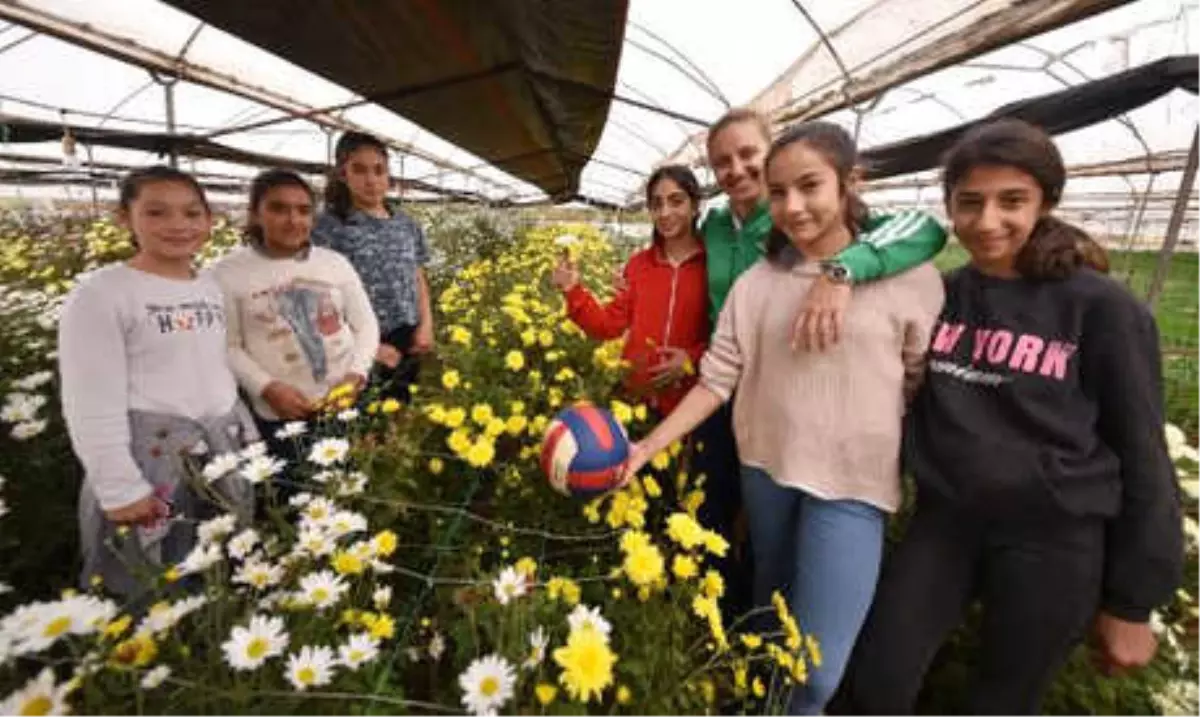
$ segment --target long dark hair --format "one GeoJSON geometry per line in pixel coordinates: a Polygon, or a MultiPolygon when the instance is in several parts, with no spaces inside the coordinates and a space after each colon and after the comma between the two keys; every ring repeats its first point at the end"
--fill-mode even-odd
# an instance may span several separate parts
{"type": "MultiPolygon", "coordinates": [[[[118,205],[122,211],[128,213],[133,203],[145,186],[161,182],[176,183],[188,186],[197,196],[207,213],[211,214],[211,209],[203,188],[195,177],[187,173],[166,165],[154,165],[133,170],[121,180],[118,192],[118,205]]],[[[137,238],[131,233],[131,242],[135,248],[140,248],[137,238]]]]}
{"type": "Polygon", "coordinates": [[[247,220],[244,230],[244,234],[247,241],[254,246],[262,247],[265,241],[262,228],[255,220],[255,215],[268,192],[278,187],[289,186],[300,188],[307,192],[311,201],[315,202],[316,196],[314,191],[310,184],[293,171],[282,169],[269,169],[258,174],[252,181],[250,191],[247,220]]]}
{"type": "MultiPolygon", "coordinates": [[[[851,185],[859,163],[858,153],[853,139],[849,133],[838,125],[823,121],[811,121],[792,126],[779,136],[772,144],[765,161],[764,167],[768,172],[771,164],[783,150],[797,143],[803,143],[821,155],[835,171],[845,206],[843,220],[852,235],[856,235],[865,222],[869,211],[867,206],[851,185]]],[[[788,267],[796,262],[798,255],[789,238],[777,227],[773,226],[766,243],[765,253],[768,261],[788,267]]]]}
{"type": "MultiPolygon", "coordinates": [[[[688,196],[693,206],[693,215],[691,225],[691,230],[694,236],[699,233],[699,216],[701,200],[701,191],[699,182],[695,175],[687,166],[680,164],[672,164],[659,167],[652,172],[646,184],[646,203],[648,208],[651,202],[654,190],[662,180],[669,179],[679,186],[688,196]]],[[[661,240],[657,228],[653,228],[652,234],[655,241],[661,240]]]]}
{"type": "Polygon", "coordinates": [[[350,191],[342,176],[348,157],[360,148],[369,147],[378,151],[383,157],[386,164],[388,156],[388,148],[381,140],[370,134],[354,131],[348,131],[341,136],[335,146],[335,164],[329,175],[324,194],[326,210],[341,220],[346,220],[353,205],[350,191]]]}
{"type": "MultiPolygon", "coordinates": [[[[1042,190],[1044,209],[1051,210],[1059,204],[1065,184],[1066,171],[1061,154],[1048,134],[1033,125],[1015,119],[1005,119],[979,126],[969,131],[954,144],[944,157],[942,179],[943,196],[949,213],[954,187],[977,166],[1005,166],[1017,169],[1033,178],[1042,190]]],[[[1035,279],[1063,279],[1082,266],[1089,266],[1100,271],[1108,271],[1107,253],[1083,230],[1047,213],[1034,226],[1028,240],[1016,256],[1015,269],[1023,277],[1035,279]]]]}

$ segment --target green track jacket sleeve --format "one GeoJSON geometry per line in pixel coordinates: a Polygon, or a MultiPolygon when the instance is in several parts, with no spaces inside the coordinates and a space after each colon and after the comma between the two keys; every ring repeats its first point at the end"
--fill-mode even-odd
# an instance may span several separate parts
{"type": "Polygon", "coordinates": [[[947,233],[931,215],[917,210],[908,210],[893,214],[871,214],[857,240],[837,255],[836,259],[849,269],[853,283],[864,283],[900,273],[931,259],[939,253],[947,242],[947,233]]]}

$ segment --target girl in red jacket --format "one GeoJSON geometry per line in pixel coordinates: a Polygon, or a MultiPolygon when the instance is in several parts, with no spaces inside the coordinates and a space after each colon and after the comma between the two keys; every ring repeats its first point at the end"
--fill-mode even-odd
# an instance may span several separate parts
{"type": "Polygon", "coordinates": [[[610,340],[628,332],[622,356],[633,365],[625,388],[662,416],[669,414],[695,382],[694,369],[706,348],[710,330],[707,314],[707,281],[704,250],[698,229],[701,190],[693,173],[683,165],[666,165],[653,172],[647,184],[647,202],[653,222],[653,245],[633,255],[624,268],[624,284],[609,303],[601,305],[579,281],[579,272],[566,256],[554,270],[551,280],[564,292],[569,316],[591,339],[610,340]]]}

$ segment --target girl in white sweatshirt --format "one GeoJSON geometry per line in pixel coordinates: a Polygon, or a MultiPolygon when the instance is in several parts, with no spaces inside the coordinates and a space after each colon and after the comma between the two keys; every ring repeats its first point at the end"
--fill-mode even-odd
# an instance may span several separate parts
{"type": "Polygon", "coordinates": [[[314,193],[310,186],[294,172],[276,169],[263,172],[251,183],[247,245],[222,258],[212,270],[224,294],[228,320],[228,357],[239,384],[248,394],[260,429],[273,452],[294,462],[300,459],[300,443],[275,436],[286,422],[311,419],[319,402],[334,388],[345,383],[360,391],[367,381],[379,343],[378,323],[358,273],[341,254],[309,243],[313,220],[314,193]]]}
{"type": "Polygon", "coordinates": [[[84,278],[66,299],[58,332],[63,409],[70,438],[85,471],[79,506],[84,585],[97,574],[111,591],[133,597],[144,592],[143,574],[183,560],[195,542],[195,520],[231,508],[248,513],[249,491],[242,479],[229,475],[202,487],[191,479],[186,460],[190,455],[200,466],[212,455],[235,451],[257,438],[252,421],[238,400],[235,381],[225,355],[225,317],[220,289],[211,278],[197,274],[192,260],[210,236],[211,214],[204,193],[194,178],[170,167],[158,166],[133,171],[120,186],[118,221],[131,231],[138,253],[129,261],[105,267],[84,278]]]}

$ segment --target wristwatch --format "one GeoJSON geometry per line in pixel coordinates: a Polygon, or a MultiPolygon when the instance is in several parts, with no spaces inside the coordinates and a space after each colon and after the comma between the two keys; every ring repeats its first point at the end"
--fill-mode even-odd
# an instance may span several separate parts
{"type": "Polygon", "coordinates": [[[838,285],[848,285],[852,283],[852,277],[849,268],[839,261],[833,260],[826,260],[819,263],[819,269],[821,274],[832,283],[838,285]]]}

